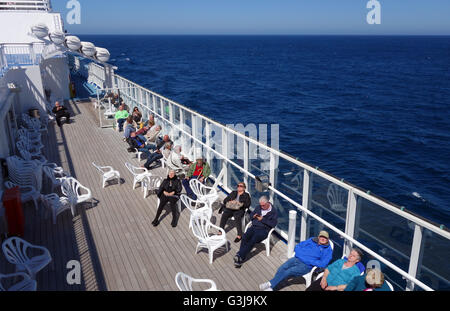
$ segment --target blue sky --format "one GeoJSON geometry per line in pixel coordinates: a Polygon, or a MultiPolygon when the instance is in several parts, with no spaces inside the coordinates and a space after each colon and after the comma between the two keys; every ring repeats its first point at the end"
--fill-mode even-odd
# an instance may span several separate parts
{"type": "Polygon", "coordinates": [[[381,5],[381,25],[369,25],[365,19],[369,11],[366,7],[368,0],[125,0],[78,0],[81,4],[81,25],[68,25],[66,16],[69,11],[66,6],[69,0],[53,0],[52,4],[55,11],[62,13],[66,28],[70,32],[76,34],[395,34],[428,35],[450,35],[450,0],[378,0],[381,5]]]}

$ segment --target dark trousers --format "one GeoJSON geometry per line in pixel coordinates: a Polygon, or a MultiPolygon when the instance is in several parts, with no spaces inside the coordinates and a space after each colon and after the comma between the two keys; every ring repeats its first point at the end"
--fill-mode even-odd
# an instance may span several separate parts
{"type": "Polygon", "coordinates": [[[242,260],[245,260],[246,257],[250,252],[256,243],[258,243],[262,241],[266,238],[268,234],[268,230],[264,228],[259,228],[255,227],[252,225],[245,233],[242,238],[240,248],[238,252],[237,253],[242,260]]]}
{"type": "Polygon", "coordinates": [[[126,119],[117,119],[117,120],[119,131],[123,131],[123,124],[125,123],[126,119]]]}
{"type": "Polygon", "coordinates": [[[306,287],[306,291],[324,291],[321,286],[320,284],[322,279],[322,277],[319,278],[311,283],[311,284],[307,289],[306,287]]]}
{"type": "Polygon", "coordinates": [[[172,196],[168,197],[163,194],[162,194],[160,198],[160,204],[159,204],[155,218],[155,220],[158,220],[160,216],[165,205],[169,202],[170,202],[171,209],[172,213],[172,221],[173,223],[176,219],[177,221],[178,214],[177,205],[178,197],[176,197],[172,196]]]}
{"type": "Polygon", "coordinates": [[[160,160],[159,159],[163,158],[163,157],[162,153],[161,153],[153,152],[155,153],[148,154],[147,160],[144,165],[148,170],[150,166],[154,161],[160,160]]]}
{"type": "Polygon", "coordinates": [[[58,126],[61,126],[62,125],[61,120],[64,116],[66,119],[67,124],[69,121],[70,123],[70,114],[69,112],[66,112],[62,113],[57,113],[59,114],[55,116],[56,122],[58,126]]]}
{"type": "MultiPolygon", "coordinates": [[[[196,179],[200,176],[193,176],[188,179],[184,179],[182,180],[182,184],[184,187],[186,191],[187,196],[194,200],[197,200],[197,197],[191,188],[189,184],[189,181],[192,179],[196,179]]],[[[204,181],[206,180],[205,178],[204,181]]]]}
{"type": "Polygon", "coordinates": [[[222,216],[220,222],[220,226],[223,230],[229,218],[234,217],[234,224],[237,230],[238,234],[238,236],[242,237],[243,233],[242,222],[242,217],[244,217],[245,211],[243,210],[232,210],[225,208],[224,207],[222,216]]]}

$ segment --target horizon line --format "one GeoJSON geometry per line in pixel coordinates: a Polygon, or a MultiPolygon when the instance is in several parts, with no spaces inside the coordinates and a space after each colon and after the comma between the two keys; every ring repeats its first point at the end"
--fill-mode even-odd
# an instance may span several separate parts
{"type": "Polygon", "coordinates": [[[106,34],[98,33],[74,33],[68,32],[75,35],[108,35],[112,36],[116,35],[129,36],[435,36],[446,37],[450,36],[450,34],[206,34],[208,33],[203,34],[199,33],[199,34],[150,34],[152,33],[146,34],[135,34],[131,33],[127,34],[122,34],[104,33],[106,34]]]}

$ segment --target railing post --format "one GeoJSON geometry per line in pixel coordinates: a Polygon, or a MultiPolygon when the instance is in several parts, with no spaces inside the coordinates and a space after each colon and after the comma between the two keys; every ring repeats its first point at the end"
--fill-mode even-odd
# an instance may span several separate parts
{"type": "MultiPolygon", "coordinates": [[[[422,261],[423,249],[424,240],[423,235],[423,228],[415,223],[414,232],[413,243],[410,258],[410,262],[408,272],[408,274],[415,278],[417,274],[418,268],[422,261]]],[[[406,291],[414,291],[414,283],[408,280],[407,279],[406,291]]]]}
{"type": "Polygon", "coordinates": [[[248,173],[247,173],[249,170],[249,142],[245,139],[243,139],[243,146],[244,144],[243,152],[244,150],[243,159],[243,167],[245,171],[244,174],[244,181],[247,186],[248,184],[248,173]]]}
{"type": "MultiPolygon", "coordinates": [[[[313,174],[304,168],[303,189],[302,202],[302,206],[307,209],[310,209],[311,196],[312,190],[312,178],[311,174],[313,174]]],[[[308,228],[307,221],[308,220],[306,212],[302,212],[301,224],[300,231],[300,241],[303,241],[307,239],[307,232],[308,228]]]]}
{"type": "Polygon", "coordinates": [[[293,256],[294,252],[295,245],[296,225],[296,221],[297,211],[293,210],[289,210],[289,217],[288,236],[287,256],[287,258],[291,258],[293,256]]]}
{"type": "MultiPolygon", "coordinates": [[[[206,121],[205,122],[205,128],[204,128],[206,140],[205,142],[208,147],[211,148],[210,130],[210,123],[206,121]]],[[[211,158],[211,154],[210,149],[207,148],[206,153],[206,160],[208,164],[212,167],[211,158]]]]}
{"type": "MultiPolygon", "coordinates": [[[[350,189],[348,193],[347,208],[346,220],[345,233],[351,237],[353,238],[354,237],[356,221],[357,203],[357,198],[352,189],[350,189]]],[[[351,241],[345,240],[343,250],[343,255],[348,255],[349,254],[352,247],[352,245],[351,241]]]]}
{"type": "MultiPolygon", "coordinates": [[[[276,187],[276,170],[278,166],[277,163],[277,156],[271,152],[270,154],[269,161],[270,159],[269,166],[269,181],[272,187],[276,187]]],[[[269,195],[270,197],[270,202],[274,203],[274,192],[272,191],[271,190],[269,195]]]]}
{"type": "MultiPolygon", "coordinates": [[[[228,133],[225,128],[222,128],[222,136],[221,134],[222,140],[222,150],[221,152],[225,159],[229,159],[228,154],[228,133]]],[[[229,175],[227,169],[227,162],[228,161],[222,160],[222,168],[224,171],[223,180],[223,184],[226,189],[229,189],[229,175]]]]}

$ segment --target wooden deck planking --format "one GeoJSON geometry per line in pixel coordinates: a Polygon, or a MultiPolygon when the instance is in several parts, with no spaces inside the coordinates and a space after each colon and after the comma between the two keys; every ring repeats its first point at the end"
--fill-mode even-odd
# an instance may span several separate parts
{"type": "MultiPolygon", "coordinates": [[[[76,103],[76,110],[71,103],[72,111],[80,111],[75,115],[73,124],[63,126],[62,130],[54,124],[49,124],[49,132],[45,139],[45,154],[49,160],[61,165],[85,186],[89,188],[97,202],[92,209],[89,203],[77,206],[77,213],[73,220],[70,211],[58,216],[56,225],[52,224],[51,219],[34,221],[27,224],[28,237],[37,244],[47,246],[54,256],[55,269],[46,268],[38,274],[38,289],[46,290],[177,290],[174,279],[176,273],[182,271],[198,278],[212,278],[221,290],[237,290],[241,291],[258,290],[258,285],[273,277],[276,270],[285,260],[285,245],[280,240],[272,247],[271,256],[266,256],[264,247],[258,247],[258,252],[239,269],[234,268],[233,257],[239,248],[239,243],[232,242],[237,233],[230,220],[226,228],[230,251],[225,253],[224,246],[215,252],[213,264],[209,264],[209,258],[206,249],[194,254],[197,242],[188,227],[189,211],[183,207],[176,229],[171,227],[171,215],[168,206],[162,214],[163,218],[158,228],[150,225],[156,213],[156,197],[153,193],[144,199],[140,186],[132,190],[132,176],[123,164],[127,161],[139,167],[138,161],[126,149],[126,144],[122,140],[122,134],[109,129],[102,129],[98,127],[97,117],[90,103],[76,103]],[[92,165],[92,160],[100,165],[110,165],[120,172],[123,184],[112,183],[102,188],[100,175],[92,165]],[[81,286],[68,285],[65,281],[65,276],[68,271],[64,265],[71,259],[81,260],[83,273],[83,282],[81,286]]],[[[293,284],[281,290],[304,290],[304,285],[293,284]]],[[[157,168],[151,171],[165,178],[165,169],[157,168]]],[[[218,225],[220,217],[215,210],[213,222],[218,225]]],[[[27,207],[27,219],[34,208],[27,207]]]]}

